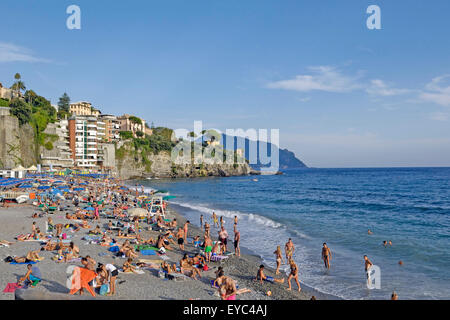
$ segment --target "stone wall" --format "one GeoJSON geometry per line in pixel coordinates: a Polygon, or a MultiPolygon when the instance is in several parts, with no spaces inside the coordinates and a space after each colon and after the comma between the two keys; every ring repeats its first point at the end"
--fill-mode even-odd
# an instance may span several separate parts
{"type": "Polygon", "coordinates": [[[33,128],[28,123],[20,127],[17,118],[9,115],[0,115],[0,168],[11,169],[19,165],[26,167],[28,167],[37,163],[35,148],[35,137],[33,128]]]}

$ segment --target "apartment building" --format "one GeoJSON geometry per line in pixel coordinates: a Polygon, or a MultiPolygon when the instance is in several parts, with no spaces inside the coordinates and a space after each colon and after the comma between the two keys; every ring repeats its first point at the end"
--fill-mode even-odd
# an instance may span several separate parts
{"type": "Polygon", "coordinates": [[[97,117],[101,114],[99,110],[92,107],[92,104],[88,102],[84,101],[80,101],[80,102],[71,103],[69,107],[69,111],[74,115],[79,116],[92,116],[97,117]]]}
{"type": "Polygon", "coordinates": [[[115,115],[109,115],[103,114],[101,115],[100,116],[100,120],[105,123],[105,141],[110,142],[118,141],[120,138],[119,132],[120,130],[120,122],[115,115]]]}
{"type": "Polygon", "coordinates": [[[98,156],[98,144],[104,141],[106,128],[105,127],[106,123],[97,119],[99,118],[92,116],[76,116],[70,118],[68,121],[69,145],[72,155],[75,167],[82,169],[97,169],[103,165],[104,158],[98,156]]]}

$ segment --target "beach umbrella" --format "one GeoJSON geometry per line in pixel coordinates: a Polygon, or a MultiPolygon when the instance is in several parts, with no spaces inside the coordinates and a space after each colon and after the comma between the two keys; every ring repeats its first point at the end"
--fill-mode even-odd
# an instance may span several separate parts
{"type": "Polygon", "coordinates": [[[172,199],[177,197],[175,196],[170,195],[168,196],[163,197],[163,200],[167,200],[172,199]]]}
{"type": "Polygon", "coordinates": [[[148,211],[142,208],[133,208],[127,211],[129,216],[134,216],[143,217],[148,215],[148,211]]]}
{"type": "Polygon", "coordinates": [[[81,191],[85,189],[83,188],[75,188],[72,190],[77,191],[81,191]]]}
{"type": "Polygon", "coordinates": [[[164,190],[158,190],[154,193],[167,193],[170,191],[164,190]]]}
{"type": "Polygon", "coordinates": [[[50,188],[50,186],[39,186],[38,189],[41,190],[46,190],[50,188]]]}
{"type": "Polygon", "coordinates": [[[90,206],[83,209],[87,210],[92,211],[94,210],[94,208],[90,206]]]}

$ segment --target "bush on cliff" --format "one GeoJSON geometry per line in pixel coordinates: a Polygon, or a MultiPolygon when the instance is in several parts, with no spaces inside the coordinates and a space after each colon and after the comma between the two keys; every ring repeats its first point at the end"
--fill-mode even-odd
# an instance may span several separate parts
{"type": "Polygon", "coordinates": [[[31,106],[20,99],[14,99],[9,103],[10,111],[11,115],[12,115],[18,118],[20,126],[21,125],[23,125],[31,121],[32,111],[32,110],[31,106]]]}

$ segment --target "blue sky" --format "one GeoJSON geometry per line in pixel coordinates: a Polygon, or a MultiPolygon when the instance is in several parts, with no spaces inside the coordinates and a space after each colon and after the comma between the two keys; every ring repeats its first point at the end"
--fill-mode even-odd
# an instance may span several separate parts
{"type": "Polygon", "coordinates": [[[382,0],[310,1],[199,0],[193,1],[62,1],[2,0],[2,10],[0,46],[0,82],[10,87],[15,72],[20,72],[26,85],[55,103],[65,90],[74,101],[89,100],[104,113],[135,114],[158,125],[193,130],[193,120],[202,120],[205,126],[219,129],[250,128],[280,129],[280,146],[291,150],[310,166],[324,167],[441,166],[450,166],[450,50],[448,17],[450,2],[446,0],[386,1],[382,0]],[[382,30],[368,30],[366,26],[366,8],[373,3],[381,7],[382,30]],[[66,25],[66,9],[71,3],[81,7],[81,30],[67,30],[66,25]]]}

